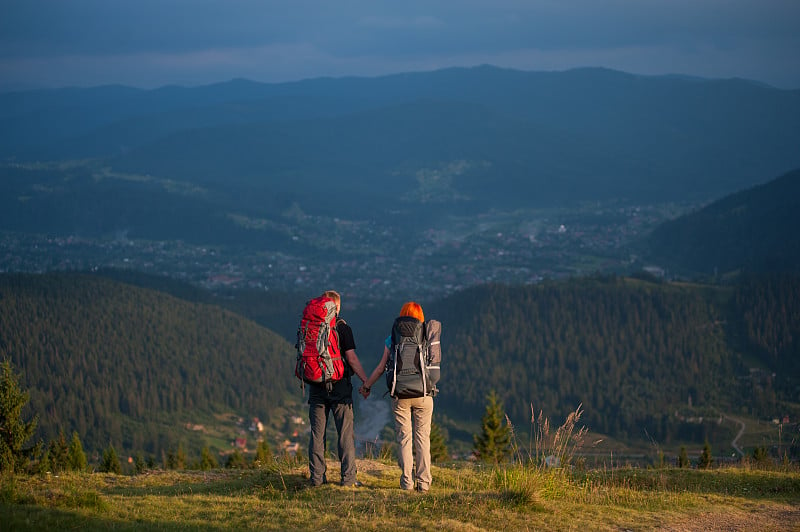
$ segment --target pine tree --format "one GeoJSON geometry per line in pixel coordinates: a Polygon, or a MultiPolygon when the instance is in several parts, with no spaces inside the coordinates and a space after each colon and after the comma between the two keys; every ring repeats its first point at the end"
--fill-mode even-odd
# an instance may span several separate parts
{"type": "Polygon", "coordinates": [[[449,459],[449,454],[446,445],[446,438],[444,432],[437,423],[432,422],[430,436],[430,449],[432,462],[442,462],[449,459]]]}
{"type": "Polygon", "coordinates": [[[268,443],[264,438],[258,444],[256,451],[256,455],[254,459],[253,466],[256,467],[264,467],[273,463],[274,461],[274,457],[268,443]]]}
{"type": "Polygon", "coordinates": [[[199,464],[199,468],[204,471],[213,469],[217,467],[218,465],[217,461],[210,451],[207,445],[201,449],[201,459],[199,464]]]}
{"type": "Polygon", "coordinates": [[[46,474],[52,470],[49,455],[49,449],[45,449],[39,461],[37,471],[38,473],[43,475],[46,474]]]}
{"type": "Polygon", "coordinates": [[[137,453],[134,460],[134,469],[136,474],[140,474],[144,472],[147,468],[147,464],[144,457],[141,453],[137,453]]]}
{"type": "Polygon", "coordinates": [[[166,469],[177,470],[181,470],[186,469],[186,458],[185,453],[183,449],[182,444],[179,444],[177,449],[175,452],[171,451],[167,452],[166,465],[165,463],[166,469]]]}
{"type": "Polygon", "coordinates": [[[704,445],[703,450],[699,458],[697,466],[701,469],[706,469],[710,467],[713,461],[713,458],[711,454],[711,448],[710,444],[707,439],[704,445]]]}
{"type": "Polygon", "coordinates": [[[244,458],[241,452],[236,448],[228,457],[226,462],[225,467],[231,469],[247,469],[247,463],[244,458]]]}
{"type": "Polygon", "coordinates": [[[182,445],[183,444],[179,444],[177,449],[176,460],[177,469],[182,469],[180,470],[186,469],[186,455],[182,445]]]}
{"type": "Polygon", "coordinates": [[[510,428],[506,422],[504,412],[495,391],[491,391],[487,398],[487,404],[485,413],[482,419],[482,433],[474,436],[474,447],[480,460],[486,462],[498,464],[511,455],[510,428]]]}
{"type": "Polygon", "coordinates": [[[5,360],[0,366],[0,471],[22,471],[31,458],[38,454],[41,448],[41,444],[37,444],[31,447],[25,447],[26,442],[34,435],[38,421],[38,415],[29,421],[22,420],[22,410],[29,401],[29,393],[20,389],[17,376],[14,372],[10,360],[5,360]]]}
{"type": "Polygon", "coordinates": [[[87,459],[79,436],[77,432],[73,432],[72,440],[68,450],[68,460],[69,468],[74,471],[84,471],[87,466],[87,459]]]}
{"type": "Polygon", "coordinates": [[[686,449],[684,446],[681,446],[679,453],[678,460],[678,468],[684,468],[689,467],[689,461],[686,449]]]}
{"type": "Polygon", "coordinates": [[[67,442],[63,429],[61,429],[57,438],[50,441],[48,448],[49,459],[50,463],[51,471],[56,474],[70,469],[69,458],[69,445],[67,442]]]}
{"type": "Polygon", "coordinates": [[[764,464],[769,462],[769,456],[765,447],[760,446],[755,448],[754,448],[752,453],[752,457],[755,463],[760,464],[764,464]]]}
{"type": "Polygon", "coordinates": [[[109,447],[104,451],[99,470],[103,472],[118,474],[122,473],[121,465],[113,445],[109,445],[109,447]]]}
{"type": "Polygon", "coordinates": [[[162,449],[162,456],[164,465],[164,469],[169,470],[173,470],[177,468],[177,460],[175,452],[171,450],[167,451],[165,457],[162,449]]]}

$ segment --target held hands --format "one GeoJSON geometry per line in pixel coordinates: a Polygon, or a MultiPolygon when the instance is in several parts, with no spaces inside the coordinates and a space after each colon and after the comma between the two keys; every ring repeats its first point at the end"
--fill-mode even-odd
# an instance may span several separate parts
{"type": "Polygon", "coordinates": [[[358,390],[364,399],[367,399],[370,394],[371,388],[363,384],[358,390]]]}

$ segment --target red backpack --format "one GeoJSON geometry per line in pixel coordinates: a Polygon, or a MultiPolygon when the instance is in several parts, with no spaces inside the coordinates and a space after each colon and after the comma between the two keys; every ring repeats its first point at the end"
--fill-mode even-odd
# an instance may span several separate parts
{"type": "Polygon", "coordinates": [[[336,305],[333,299],[325,296],[321,296],[307,302],[303,312],[301,322],[297,332],[297,359],[295,371],[295,376],[305,382],[325,384],[340,380],[345,374],[345,368],[339,347],[338,334],[336,328],[336,305]]]}

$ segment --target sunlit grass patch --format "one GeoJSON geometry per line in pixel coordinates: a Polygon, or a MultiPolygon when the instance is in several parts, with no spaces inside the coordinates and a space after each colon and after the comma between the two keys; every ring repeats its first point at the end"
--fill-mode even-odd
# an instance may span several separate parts
{"type": "MultiPolygon", "coordinates": [[[[415,530],[467,530],[570,529],[607,530],[684,529],[697,521],[711,526],[723,517],[734,529],[737,523],[759,524],[754,516],[762,517],[767,530],[781,530],[771,524],[784,523],[800,524],[800,473],[727,469],[711,470],[617,468],[585,471],[568,467],[550,468],[528,463],[513,463],[494,466],[463,462],[434,466],[432,487],[428,493],[400,490],[397,464],[378,460],[358,460],[360,487],[343,487],[334,482],[317,488],[309,486],[307,465],[285,463],[257,470],[155,471],[133,477],[86,473],[58,476],[6,477],[0,491],[0,520],[19,530],[65,529],[170,530],[226,529],[283,530],[307,529],[344,530],[381,530],[385,528],[415,530]]],[[[339,466],[334,459],[329,462],[329,478],[336,478],[339,466]]]]}
{"type": "Polygon", "coordinates": [[[109,506],[105,498],[96,487],[96,483],[84,481],[86,475],[67,474],[57,482],[49,482],[48,477],[26,476],[3,476],[0,491],[0,502],[7,504],[18,504],[41,505],[57,508],[86,508],[101,512],[107,510],[109,506]]]}

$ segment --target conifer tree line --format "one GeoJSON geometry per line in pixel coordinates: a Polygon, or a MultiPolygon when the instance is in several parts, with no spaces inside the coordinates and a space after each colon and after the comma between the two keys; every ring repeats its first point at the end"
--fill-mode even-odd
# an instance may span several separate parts
{"type": "Polygon", "coordinates": [[[528,420],[532,406],[558,418],[582,403],[586,413],[585,422],[592,430],[625,438],[644,438],[644,432],[663,444],[678,440],[703,440],[713,428],[676,422],[674,412],[691,404],[695,407],[712,407],[769,419],[786,414],[796,400],[792,394],[800,382],[797,354],[800,350],[800,275],[748,277],[738,285],[718,287],[664,284],[614,277],[588,278],[530,286],[486,285],[456,294],[432,309],[444,324],[442,341],[447,355],[437,406],[455,418],[477,419],[489,390],[496,390],[514,424],[528,420]],[[754,364],[776,378],[755,381],[749,370],[754,364]]]}
{"type": "MultiPolygon", "coordinates": [[[[784,377],[800,375],[800,334],[800,284],[796,275],[786,274],[778,274],[769,276],[748,276],[736,288],[733,298],[733,319],[739,319],[738,327],[745,341],[744,348],[768,362],[770,368],[781,372],[784,377]]],[[[780,378],[777,383],[779,387],[791,386],[787,378],[780,378]]]]}
{"type": "MultiPolygon", "coordinates": [[[[712,287],[658,283],[614,277],[587,278],[529,286],[488,285],[470,289],[426,306],[426,314],[443,321],[444,362],[437,407],[449,420],[479,422],[491,390],[513,423],[524,424],[534,406],[556,419],[583,403],[586,423],[594,431],[624,437],[642,437],[642,429],[661,443],[708,438],[707,428],[674,424],[674,412],[687,405],[745,409],[736,413],[768,417],[791,412],[775,411],[789,404],[800,376],[797,357],[800,322],[800,275],[785,275],[747,277],[733,285],[712,287]],[[749,376],[753,362],[766,371],[757,383],[749,376]]],[[[286,340],[247,319],[213,305],[188,302],[166,294],[101,278],[74,274],[25,275],[4,274],[0,276],[0,359],[7,359],[22,372],[42,442],[67,441],[74,432],[96,458],[112,446],[136,457],[135,464],[178,462],[179,440],[152,421],[219,405],[270,420],[290,396],[298,397],[292,376],[295,351],[286,340]]],[[[208,456],[184,457],[184,464],[209,464],[208,456]]]]}
{"type": "MultiPolygon", "coordinates": [[[[38,458],[38,464],[37,468],[41,473],[50,472],[57,474],[66,471],[85,471],[88,467],[88,461],[79,435],[75,430],[72,434],[71,440],[67,443],[67,439],[62,429],[59,433],[58,437],[50,441],[46,447],[43,455],[38,458]]],[[[34,452],[33,459],[37,458],[34,452]]]]}
{"type": "Polygon", "coordinates": [[[88,448],[99,452],[112,442],[131,451],[138,449],[151,454],[177,446],[176,438],[153,421],[178,412],[210,411],[214,405],[251,413],[268,422],[285,399],[293,382],[283,376],[292,375],[294,351],[282,338],[244,318],[215,306],[189,303],[155,291],[138,288],[105,279],[74,274],[33,275],[0,274],[0,358],[9,360],[21,371],[30,394],[31,407],[39,416],[40,434],[46,442],[56,439],[61,429],[78,432],[88,448]]]}
{"type": "MultiPolygon", "coordinates": [[[[39,418],[34,414],[29,420],[23,411],[28,406],[29,392],[20,387],[19,378],[9,360],[4,360],[0,365],[0,473],[39,473],[86,472],[91,469],[79,435],[74,431],[69,444],[63,431],[46,445],[42,441],[30,444],[39,418]]],[[[208,447],[203,447],[198,461],[190,463],[180,443],[176,450],[165,453],[164,469],[189,469],[210,470],[219,466],[219,462],[208,447]]],[[[261,440],[251,461],[247,460],[238,449],[228,455],[224,467],[241,469],[270,467],[276,460],[269,445],[265,440],[261,440]]],[[[98,464],[93,465],[91,470],[106,473],[123,474],[123,467],[113,443],[104,449],[98,464]]],[[[151,457],[146,461],[139,452],[130,473],[139,473],[157,467],[155,460],[151,457]]]]}
{"type": "MultiPolygon", "coordinates": [[[[19,387],[18,378],[9,360],[0,363],[0,474],[83,472],[95,471],[114,474],[137,474],[159,467],[151,456],[147,461],[138,453],[133,466],[124,470],[113,444],[109,445],[103,452],[99,463],[90,467],[78,433],[74,431],[69,445],[63,432],[46,446],[41,441],[34,445],[28,445],[38,418],[26,420],[22,412],[28,402],[28,393],[19,387]]],[[[498,466],[503,463],[516,460],[527,465],[559,467],[572,461],[574,453],[585,430],[583,426],[576,434],[568,421],[551,436],[548,428],[536,435],[536,449],[527,449],[527,454],[521,450],[508,417],[496,392],[492,390],[488,395],[479,433],[474,435],[474,457],[480,461],[498,466]]],[[[202,448],[199,460],[190,463],[181,444],[176,450],[165,453],[163,469],[183,470],[187,469],[210,470],[222,466],[207,446],[202,448]]],[[[275,465],[276,457],[265,439],[258,442],[254,458],[249,460],[237,449],[228,454],[223,467],[235,469],[266,468],[275,465]]],[[[450,460],[446,444],[447,434],[438,423],[433,422],[430,438],[431,458],[435,464],[450,460]]],[[[700,469],[707,469],[715,462],[707,439],[695,466],[700,469]]],[[[680,468],[691,467],[685,445],[681,446],[676,465],[680,468]]],[[[763,446],[753,450],[752,459],[756,464],[770,460],[763,446]]],[[[665,466],[663,453],[660,453],[661,467],[665,466]]]]}
{"type": "MultiPolygon", "coordinates": [[[[74,431],[69,444],[63,431],[45,447],[42,441],[34,445],[27,445],[36,427],[37,417],[28,420],[24,419],[23,410],[28,404],[29,393],[19,387],[18,378],[10,362],[6,359],[0,366],[0,473],[36,473],[89,472],[89,465],[78,433],[74,431]]],[[[482,432],[475,436],[475,452],[480,460],[498,465],[510,457],[512,449],[511,432],[504,418],[505,414],[496,394],[492,391],[487,398],[486,412],[482,421],[482,432]]],[[[165,469],[182,470],[189,468],[207,470],[218,467],[219,463],[208,447],[203,447],[199,461],[190,465],[183,447],[179,445],[177,450],[167,452],[163,465],[165,469]]],[[[253,459],[250,463],[237,448],[229,454],[224,464],[226,468],[242,469],[268,467],[274,463],[275,458],[266,440],[260,440],[253,459]]],[[[430,438],[431,456],[434,463],[449,460],[446,444],[446,434],[437,423],[433,423],[430,438]]],[[[123,469],[114,445],[109,445],[103,452],[95,471],[104,473],[123,474],[123,469]]],[[[139,453],[131,473],[139,473],[156,467],[154,460],[145,461],[139,453]]]]}

